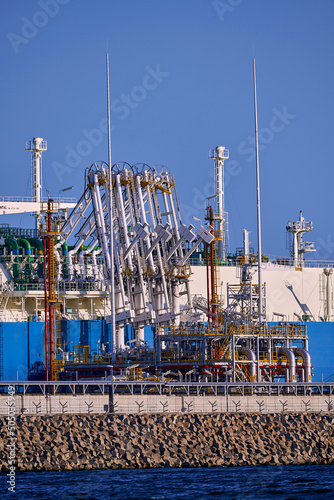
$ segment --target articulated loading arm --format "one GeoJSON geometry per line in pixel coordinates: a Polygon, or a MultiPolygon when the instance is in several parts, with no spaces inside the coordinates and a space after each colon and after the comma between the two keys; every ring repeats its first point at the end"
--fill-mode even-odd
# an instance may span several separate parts
{"type": "Polygon", "coordinates": [[[89,188],[86,188],[83,194],[78,202],[76,206],[71,213],[67,220],[63,225],[61,229],[61,242],[67,241],[73,233],[76,227],[79,222],[83,218],[86,211],[91,203],[91,196],[89,188]]]}
{"type": "MultiPolygon", "coordinates": [[[[202,226],[195,233],[192,226],[187,227],[182,223],[176,194],[174,176],[162,168],[161,172],[157,172],[155,168],[142,165],[117,164],[113,166],[111,179],[109,179],[109,167],[103,163],[95,163],[87,170],[87,188],[61,230],[61,236],[58,246],[75,234],[77,240],[72,253],[77,252],[82,245],[94,249],[97,241],[102,258],[103,273],[108,294],[114,287],[114,296],[110,296],[110,304],[114,303],[115,319],[117,332],[127,323],[134,326],[139,344],[143,339],[143,331],[145,324],[162,324],[168,322],[178,324],[180,312],[180,286],[185,283],[187,290],[187,300],[190,306],[189,282],[190,271],[184,272],[189,258],[202,241],[210,244],[214,236],[202,226]],[[111,283],[110,233],[111,229],[113,233],[114,271],[115,283],[111,283]],[[187,244],[197,239],[196,243],[187,251],[187,244]],[[91,212],[83,222],[83,217],[90,207],[91,212]],[[80,222],[83,223],[79,230],[74,231],[80,222]],[[110,222],[110,211],[114,219],[110,222]],[[112,210],[109,208],[112,198],[112,210]]],[[[71,279],[84,279],[93,273],[87,274],[86,248],[80,254],[80,270],[74,273],[70,254],[71,279]]],[[[96,254],[93,255],[94,278],[98,275],[97,270],[96,254]]],[[[122,348],[124,341],[120,332],[118,333],[118,347],[122,348]]]]}

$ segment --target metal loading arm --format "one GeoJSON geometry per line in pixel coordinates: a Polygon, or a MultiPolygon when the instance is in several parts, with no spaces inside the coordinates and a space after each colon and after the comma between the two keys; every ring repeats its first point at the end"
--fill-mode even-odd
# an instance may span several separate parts
{"type": "Polygon", "coordinates": [[[124,261],[128,256],[135,245],[139,240],[140,239],[146,240],[147,239],[149,235],[147,231],[148,225],[147,223],[144,223],[144,225],[137,223],[133,228],[136,233],[135,237],[128,248],[125,252],[123,256],[124,261]]]}
{"type": "Polygon", "coordinates": [[[196,232],[198,236],[198,240],[197,241],[188,251],[185,256],[178,261],[178,265],[180,266],[184,265],[189,258],[193,253],[199,246],[203,241],[208,244],[210,244],[214,239],[213,233],[209,232],[213,229],[210,225],[208,229],[206,229],[202,226],[200,226],[197,230],[196,232]]]}
{"type": "Polygon", "coordinates": [[[87,187],[77,204],[69,216],[68,220],[65,222],[61,229],[61,237],[60,242],[62,243],[70,237],[78,223],[91,203],[91,195],[89,187],[87,187]]]}
{"type": "Polygon", "coordinates": [[[174,245],[170,251],[167,256],[167,261],[171,260],[170,259],[180,246],[186,241],[192,242],[196,237],[196,234],[192,231],[194,227],[195,226],[191,225],[187,228],[185,225],[181,224],[179,228],[179,232],[181,236],[181,237],[174,245]]]}
{"type": "Polygon", "coordinates": [[[159,224],[154,228],[154,232],[158,235],[157,236],[152,243],[151,247],[149,248],[145,254],[145,261],[149,257],[158,244],[160,240],[164,240],[164,242],[167,242],[172,237],[170,233],[168,231],[169,227],[170,227],[168,223],[167,223],[164,228],[163,226],[159,224]]]}

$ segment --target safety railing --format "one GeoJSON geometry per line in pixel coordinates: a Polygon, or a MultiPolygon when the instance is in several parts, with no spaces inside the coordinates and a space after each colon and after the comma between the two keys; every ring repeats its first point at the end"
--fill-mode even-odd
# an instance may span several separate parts
{"type": "Polygon", "coordinates": [[[265,324],[261,325],[234,324],[222,325],[217,326],[199,323],[188,325],[187,324],[175,326],[171,325],[158,327],[157,332],[157,336],[163,338],[172,337],[200,337],[209,336],[222,337],[234,335],[239,336],[249,336],[258,335],[262,337],[297,338],[307,338],[307,325],[296,323],[285,323],[281,325],[275,325],[273,326],[265,324]]]}
{"type": "MultiPolygon", "coordinates": [[[[32,196],[0,196],[0,202],[36,202],[36,198],[32,196]]],[[[59,197],[61,198],[56,197],[54,202],[59,203],[57,202],[66,203],[76,203],[76,198],[72,197],[59,197]]],[[[41,204],[42,203],[48,203],[49,199],[50,198],[44,197],[40,199],[41,204]]]]}
{"type": "MultiPolygon", "coordinates": [[[[59,283],[56,283],[55,287],[57,291],[66,292],[83,292],[106,291],[106,285],[101,281],[85,281],[69,282],[63,281],[59,283]]],[[[35,283],[14,283],[12,280],[11,285],[11,291],[44,291],[44,286],[43,282],[35,283]]],[[[0,292],[6,290],[7,290],[5,284],[0,285],[0,292]]]]}
{"type": "Polygon", "coordinates": [[[239,382],[235,383],[229,382],[187,382],[159,380],[160,381],[144,380],[118,380],[114,377],[109,375],[109,380],[102,379],[73,381],[61,381],[51,382],[41,381],[37,382],[23,381],[0,381],[0,396],[7,395],[9,386],[15,387],[15,394],[21,395],[34,394],[57,394],[61,393],[78,394],[109,394],[110,389],[116,394],[149,394],[152,390],[160,394],[171,395],[183,393],[187,394],[210,393],[223,396],[234,395],[246,396],[251,395],[274,396],[280,395],[291,396],[297,395],[320,396],[334,395],[334,382],[272,382],[239,382]]]}
{"type": "MultiPolygon", "coordinates": [[[[268,267],[271,265],[301,269],[298,264],[297,266],[292,258],[273,255],[262,255],[262,264],[264,268],[268,267]]],[[[221,266],[236,267],[246,263],[250,263],[257,264],[257,255],[252,254],[247,256],[240,255],[222,260],[218,260],[218,265],[221,266]]],[[[334,268],[334,260],[320,260],[310,259],[308,260],[304,260],[302,264],[302,268],[334,268]]],[[[189,264],[192,266],[202,266],[206,265],[206,261],[205,254],[202,252],[193,254],[189,259],[189,264]]]]}

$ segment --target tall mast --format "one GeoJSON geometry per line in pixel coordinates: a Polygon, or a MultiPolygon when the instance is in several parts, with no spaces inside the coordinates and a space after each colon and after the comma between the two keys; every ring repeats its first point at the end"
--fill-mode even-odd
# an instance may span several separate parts
{"type": "MultiPolygon", "coordinates": [[[[42,153],[47,150],[47,141],[44,141],[43,138],[37,137],[30,141],[26,141],[26,150],[32,152],[31,161],[31,189],[32,201],[40,204],[42,201],[42,153]]],[[[39,207],[38,211],[32,214],[36,218],[35,227],[37,231],[38,226],[38,222],[40,217],[40,213],[41,209],[39,207]]]]}
{"type": "Polygon", "coordinates": [[[111,156],[111,139],[110,116],[110,106],[109,83],[109,57],[107,52],[106,57],[107,85],[107,110],[108,132],[108,153],[109,175],[109,210],[110,232],[110,295],[111,317],[112,339],[112,350],[111,348],[112,356],[112,362],[115,362],[116,358],[116,335],[115,312],[115,304],[114,281],[114,252],[113,229],[113,206],[112,179],[111,156]]]}
{"type": "Polygon", "coordinates": [[[259,167],[259,159],[258,136],[258,129],[257,106],[256,79],[255,60],[254,57],[253,62],[253,67],[254,89],[254,102],[255,124],[255,131],[256,153],[256,178],[257,200],[257,226],[258,248],[258,276],[259,298],[259,323],[263,322],[262,321],[262,313],[263,309],[262,304],[262,282],[261,263],[262,259],[261,236],[261,224],[260,201],[260,190],[259,167]]]}

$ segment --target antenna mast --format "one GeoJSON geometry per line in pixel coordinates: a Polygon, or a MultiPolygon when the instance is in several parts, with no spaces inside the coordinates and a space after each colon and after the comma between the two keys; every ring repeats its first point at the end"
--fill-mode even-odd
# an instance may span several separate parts
{"type": "Polygon", "coordinates": [[[262,323],[262,313],[263,309],[262,304],[262,282],[261,263],[262,259],[261,236],[261,224],[260,201],[260,190],[259,167],[259,159],[258,136],[258,129],[257,106],[256,79],[255,60],[254,57],[253,62],[254,91],[254,101],[255,123],[255,131],[256,153],[256,178],[257,200],[257,225],[258,247],[258,276],[259,298],[259,323],[262,323]]]}
{"type": "Polygon", "coordinates": [[[114,281],[114,258],[113,219],[113,206],[112,179],[111,156],[111,139],[110,116],[110,106],[109,83],[109,56],[107,52],[106,57],[107,85],[107,110],[108,132],[108,154],[109,176],[109,210],[110,232],[110,294],[111,316],[112,340],[112,362],[116,362],[116,334],[115,311],[115,304],[114,281]]]}

